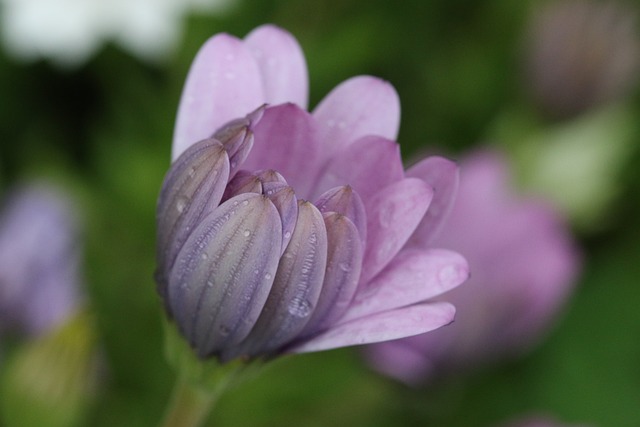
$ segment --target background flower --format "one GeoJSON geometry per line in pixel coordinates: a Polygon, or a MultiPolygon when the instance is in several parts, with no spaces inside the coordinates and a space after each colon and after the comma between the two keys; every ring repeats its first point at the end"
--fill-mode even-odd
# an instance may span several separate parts
{"type": "Polygon", "coordinates": [[[451,214],[437,240],[437,245],[457,250],[468,258],[472,274],[469,282],[442,297],[452,299],[458,308],[455,323],[432,333],[369,347],[367,353],[374,368],[406,382],[416,384],[438,375],[455,374],[487,362],[521,353],[535,344],[554,319],[557,312],[571,291],[578,271],[578,260],[575,246],[557,215],[546,204],[532,200],[521,200],[512,194],[509,185],[511,181],[503,159],[495,153],[474,153],[461,163],[461,179],[459,193],[451,214]]]}
{"type": "Polygon", "coordinates": [[[202,12],[219,12],[229,4],[231,0],[216,0],[212,1],[192,0],[183,1],[171,0],[115,0],[106,2],[100,1],[70,0],[2,0],[2,33],[6,49],[16,57],[27,59],[48,58],[61,65],[76,65],[85,61],[107,41],[114,41],[132,53],[144,59],[156,59],[166,54],[174,48],[182,32],[182,22],[189,11],[194,10],[202,12]]]}
{"type": "Polygon", "coordinates": [[[81,224],[73,199],[59,188],[44,182],[39,182],[17,188],[5,197],[0,215],[0,327],[4,329],[15,329],[31,334],[39,334],[57,327],[75,313],[81,302],[81,266],[82,246],[80,240],[81,224]]]}

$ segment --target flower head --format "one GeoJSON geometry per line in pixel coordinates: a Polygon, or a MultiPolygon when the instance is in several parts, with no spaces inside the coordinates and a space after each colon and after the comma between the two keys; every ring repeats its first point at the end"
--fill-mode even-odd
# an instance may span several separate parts
{"type": "Polygon", "coordinates": [[[77,309],[80,299],[80,254],[78,218],[69,196],[50,184],[38,183],[14,190],[6,199],[0,217],[0,329],[11,328],[34,334],[43,332],[60,324],[77,309]]]}
{"type": "Polygon", "coordinates": [[[335,88],[311,113],[307,111],[307,69],[300,47],[291,35],[270,25],[256,28],[243,41],[225,34],[215,35],[201,48],[188,75],[178,113],[173,148],[174,162],[165,179],[158,204],[158,288],[170,316],[201,358],[216,356],[224,361],[239,357],[265,357],[286,351],[303,352],[388,340],[426,332],[451,322],[455,311],[449,303],[425,301],[460,284],[467,276],[467,262],[455,252],[430,248],[428,236],[436,231],[453,198],[457,180],[457,166],[442,158],[430,158],[405,173],[395,139],[399,123],[399,102],[395,90],[387,83],[369,76],[354,77],[335,88]],[[421,238],[412,238],[417,229],[421,238]]]}
{"type": "Polygon", "coordinates": [[[374,369],[411,384],[423,382],[431,376],[455,370],[464,370],[481,363],[525,351],[538,340],[568,295],[578,271],[578,257],[574,246],[559,217],[543,202],[513,198],[508,189],[509,178],[503,159],[495,153],[484,152],[472,155],[461,163],[461,177],[459,193],[452,211],[437,240],[439,246],[457,250],[467,258],[473,273],[468,283],[442,296],[456,305],[458,312],[454,323],[433,333],[372,346],[366,350],[374,369]]]}

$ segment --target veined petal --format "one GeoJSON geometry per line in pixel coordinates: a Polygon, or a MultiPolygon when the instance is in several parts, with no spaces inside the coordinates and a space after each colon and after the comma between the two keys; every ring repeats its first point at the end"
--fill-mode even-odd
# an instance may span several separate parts
{"type": "Polygon", "coordinates": [[[432,156],[425,159],[408,169],[407,176],[421,179],[434,188],[434,196],[427,212],[416,230],[410,239],[410,243],[425,248],[434,240],[453,206],[457,193],[459,181],[459,170],[458,165],[454,162],[444,158],[436,156],[432,156]]]}
{"type": "Polygon", "coordinates": [[[207,41],[199,51],[190,69],[183,91],[178,110],[174,135],[172,159],[176,159],[187,147],[196,142],[211,136],[216,129],[233,119],[244,116],[264,103],[264,96],[260,71],[254,58],[241,40],[227,34],[218,34],[207,41]]]}
{"type": "Polygon", "coordinates": [[[313,116],[319,123],[319,135],[323,145],[323,150],[329,157],[337,151],[345,148],[348,144],[365,135],[375,135],[390,139],[395,140],[399,129],[400,117],[400,105],[399,98],[394,88],[387,82],[371,76],[358,76],[345,81],[339,85],[323,99],[313,112],[313,116]]]}
{"type": "Polygon", "coordinates": [[[367,238],[367,218],[364,205],[359,195],[348,185],[331,189],[326,192],[317,200],[315,204],[322,213],[335,212],[348,217],[355,225],[359,233],[363,248],[365,247],[367,238]]]}
{"type": "Polygon", "coordinates": [[[274,204],[278,211],[282,222],[282,243],[281,254],[284,252],[291,238],[297,223],[298,213],[298,201],[294,191],[290,186],[284,182],[263,182],[263,192],[274,204]]]}
{"type": "Polygon", "coordinates": [[[376,276],[363,292],[359,292],[356,296],[348,311],[339,322],[343,322],[377,313],[415,304],[441,294],[463,283],[469,277],[469,269],[466,260],[460,255],[451,251],[440,249],[430,249],[428,250],[405,250],[398,254],[381,273],[376,276]]]}
{"type": "Polygon", "coordinates": [[[192,231],[203,217],[217,207],[222,197],[229,174],[229,161],[226,151],[220,143],[213,139],[206,139],[188,148],[172,165],[163,183],[158,202],[157,211],[157,258],[158,264],[157,279],[159,284],[158,289],[161,295],[165,296],[168,277],[180,250],[192,231]]]}
{"type": "Polygon", "coordinates": [[[328,238],[328,252],[326,273],[324,278],[324,282],[318,303],[314,312],[302,335],[309,336],[331,325],[347,311],[356,291],[362,267],[363,248],[360,241],[358,231],[350,219],[343,215],[334,212],[323,214],[328,238]]]}
{"type": "Polygon", "coordinates": [[[318,351],[354,345],[367,344],[392,340],[425,333],[451,323],[455,315],[455,309],[451,304],[441,302],[415,305],[385,312],[339,324],[312,339],[291,348],[290,352],[299,353],[318,351]]]}
{"type": "Polygon", "coordinates": [[[190,342],[200,357],[207,357],[230,345],[237,344],[246,337],[255,323],[269,294],[277,268],[282,234],[280,217],[273,203],[267,197],[247,192],[232,198],[208,215],[193,232],[180,252],[171,275],[168,290],[169,302],[180,330],[190,342]]]}
{"type": "Polygon", "coordinates": [[[276,350],[297,336],[309,320],[315,307],[322,288],[327,258],[327,236],[322,215],[310,202],[299,202],[297,224],[290,243],[280,261],[271,293],[255,326],[243,343],[222,353],[222,361],[228,360],[241,355],[252,356],[269,353],[276,350]]]}
{"type": "Polygon", "coordinates": [[[366,283],[384,268],[391,259],[399,252],[422,219],[433,196],[433,190],[424,181],[414,178],[406,178],[381,190],[366,206],[367,214],[367,245],[364,258],[361,283],[366,283]]]}
{"type": "Polygon", "coordinates": [[[231,166],[230,176],[233,177],[238,169],[241,167],[252,149],[254,141],[253,127],[259,122],[262,117],[265,107],[261,106],[243,118],[235,119],[227,123],[214,133],[213,137],[221,142],[227,151],[230,161],[230,168],[231,166]]]}
{"type": "Polygon", "coordinates": [[[274,105],[289,102],[295,103],[303,109],[307,109],[308,97],[308,76],[306,63],[303,52],[295,38],[289,33],[273,25],[264,25],[255,29],[245,37],[245,43],[256,60],[260,69],[265,93],[265,102],[274,105]]]}
{"type": "Polygon", "coordinates": [[[365,203],[383,188],[404,178],[404,171],[398,143],[378,136],[368,135],[357,140],[338,152],[328,163],[321,177],[317,188],[323,191],[340,185],[348,185],[354,188],[365,203]]]}
{"type": "Polygon", "coordinates": [[[260,122],[254,128],[255,144],[243,167],[249,170],[272,169],[276,170],[286,177],[287,181],[294,189],[297,194],[308,197],[311,189],[317,181],[320,167],[318,159],[321,155],[319,143],[317,137],[316,123],[309,114],[293,104],[285,104],[267,108],[260,122]]]}
{"type": "Polygon", "coordinates": [[[223,202],[237,195],[245,193],[253,193],[262,194],[263,190],[262,186],[262,182],[258,176],[248,171],[240,170],[236,174],[229,182],[225,190],[222,200],[223,202]]]}

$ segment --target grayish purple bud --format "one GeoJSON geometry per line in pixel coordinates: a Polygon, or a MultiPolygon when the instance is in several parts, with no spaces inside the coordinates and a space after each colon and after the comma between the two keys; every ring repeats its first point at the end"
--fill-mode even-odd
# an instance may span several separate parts
{"type": "Polygon", "coordinates": [[[350,219],[339,213],[332,212],[323,214],[328,240],[327,266],[321,294],[312,316],[301,335],[310,336],[324,329],[344,314],[352,301],[357,288],[362,266],[363,249],[357,228],[350,219]]]}
{"type": "Polygon", "coordinates": [[[207,139],[191,146],[173,163],[164,181],[157,207],[157,255],[158,269],[156,275],[159,293],[165,297],[168,278],[178,253],[193,230],[200,222],[203,217],[215,209],[219,204],[229,177],[229,158],[222,144],[214,139],[207,139]]]}
{"type": "Polygon", "coordinates": [[[228,200],[204,218],[187,240],[179,254],[169,280],[168,301],[181,333],[187,338],[200,357],[207,357],[216,354],[225,348],[240,343],[249,333],[259,316],[270,292],[277,269],[280,252],[282,233],[281,221],[277,209],[267,197],[247,192],[228,200]]]}
{"type": "Polygon", "coordinates": [[[316,207],[305,201],[299,201],[297,211],[297,223],[290,242],[279,263],[274,283],[264,308],[255,326],[247,338],[238,346],[223,351],[221,360],[225,361],[240,356],[255,356],[273,352],[292,340],[300,333],[310,318],[320,294],[324,280],[327,255],[327,236],[323,217],[316,207]]]}

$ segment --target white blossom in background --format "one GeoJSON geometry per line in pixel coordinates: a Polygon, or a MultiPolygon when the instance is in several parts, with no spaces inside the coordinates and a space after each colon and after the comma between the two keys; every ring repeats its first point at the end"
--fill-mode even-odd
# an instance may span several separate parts
{"type": "Polygon", "coordinates": [[[22,60],[49,59],[61,66],[71,67],[79,65],[91,57],[105,42],[114,41],[131,53],[145,60],[157,60],[171,51],[177,43],[182,33],[183,22],[188,13],[222,13],[234,0],[0,0],[0,30],[2,34],[3,48],[11,55],[22,60]]]}

